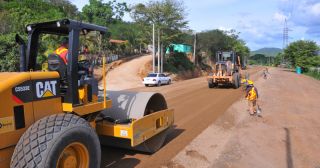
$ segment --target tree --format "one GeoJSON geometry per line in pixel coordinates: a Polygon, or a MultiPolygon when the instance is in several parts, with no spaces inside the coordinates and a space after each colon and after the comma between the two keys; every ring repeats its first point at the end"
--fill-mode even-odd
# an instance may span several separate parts
{"type": "Polygon", "coordinates": [[[205,52],[209,55],[211,60],[214,61],[215,57],[217,51],[235,51],[239,57],[240,56],[242,59],[246,56],[248,56],[250,51],[246,44],[243,40],[239,39],[238,33],[234,30],[226,31],[215,29],[216,30],[211,30],[202,32],[198,34],[198,47],[200,51],[205,52]]]}
{"type": "Polygon", "coordinates": [[[248,58],[250,53],[250,49],[246,46],[246,44],[243,40],[239,39],[237,41],[236,39],[233,47],[233,50],[236,52],[237,56],[240,56],[240,60],[242,61],[242,64],[244,60],[248,60],[246,59],[248,58]]]}
{"type": "Polygon", "coordinates": [[[60,11],[64,13],[65,14],[67,18],[74,19],[79,19],[79,14],[80,14],[77,8],[74,4],[72,4],[67,0],[46,0],[52,3],[51,4],[60,9],[60,11]]]}
{"type": "Polygon", "coordinates": [[[284,51],[284,58],[289,61],[292,65],[293,66],[299,66],[303,68],[308,68],[314,66],[320,66],[320,56],[319,58],[316,54],[316,51],[320,49],[314,41],[303,40],[299,40],[290,44],[284,51]]]}
{"type": "Polygon", "coordinates": [[[252,56],[251,55],[250,60],[254,60],[255,63],[259,64],[264,65],[268,63],[268,58],[263,54],[256,54],[252,56]]]}
{"type": "Polygon", "coordinates": [[[283,53],[279,52],[281,53],[278,53],[274,59],[274,63],[276,67],[277,66],[280,65],[283,57],[283,53]]]}
{"type": "MultiPolygon", "coordinates": [[[[0,71],[14,71],[18,70],[18,63],[19,57],[18,46],[15,42],[15,37],[14,39],[16,33],[20,34],[25,40],[26,38],[25,27],[27,24],[41,22],[49,21],[63,18],[68,17],[74,17],[78,14],[75,6],[68,1],[64,0],[13,0],[9,1],[2,1],[0,4],[0,18],[1,22],[0,29],[0,59],[1,57],[0,66],[0,71]]],[[[48,46],[54,46],[46,41],[46,45],[41,45],[39,49],[39,55],[44,57],[45,53],[44,48],[48,49],[48,46]]],[[[43,38],[46,38],[46,36],[42,36],[40,40],[43,38]]]]}
{"type": "Polygon", "coordinates": [[[119,21],[115,24],[113,24],[108,27],[111,34],[111,38],[115,39],[126,40],[129,42],[129,50],[136,49],[146,46],[148,43],[149,42],[142,38],[144,32],[139,29],[139,25],[137,23],[131,22],[123,22],[119,21]]]}
{"type": "Polygon", "coordinates": [[[228,50],[227,44],[225,38],[226,40],[226,35],[223,31],[219,30],[216,29],[216,30],[205,31],[198,34],[198,47],[201,51],[205,52],[210,56],[214,56],[210,58],[213,60],[216,52],[219,51],[224,50],[228,50]]]}
{"type": "Polygon", "coordinates": [[[16,71],[19,67],[19,51],[17,46],[14,40],[13,41],[15,34],[11,33],[13,34],[1,35],[0,38],[0,70],[1,72],[8,71],[16,71]]]}
{"type": "MultiPolygon", "coordinates": [[[[31,23],[49,21],[64,18],[70,15],[76,16],[76,7],[67,1],[61,1],[61,3],[54,4],[49,1],[39,0],[15,0],[7,2],[3,2],[0,8],[1,9],[0,18],[2,13],[6,15],[2,18],[7,21],[5,26],[10,25],[10,32],[18,32],[23,34],[25,31],[25,26],[31,23]],[[66,8],[69,11],[65,11],[66,8]],[[63,2],[63,6],[62,3],[63,2]]],[[[9,33],[8,28],[7,31],[1,33],[9,33]]]]}
{"type": "Polygon", "coordinates": [[[186,28],[188,23],[185,19],[186,14],[185,12],[185,8],[182,1],[174,0],[160,0],[158,1],[150,1],[145,5],[141,3],[135,5],[132,9],[132,16],[135,21],[140,24],[142,30],[146,31],[149,38],[150,43],[151,41],[151,24],[155,24],[156,28],[161,30],[161,41],[165,47],[174,42],[178,40],[180,35],[182,34],[182,29],[186,28]]]}
{"type": "MultiPolygon", "coordinates": [[[[110,27],[114,27],[114,25],[121,24],[123,20],[121,20],[125,13],[129,11],[129,10],[126,3],[119,3],[115,0],[104,3],[102,0],[89,0],[89,4],[85,5],[82,9],[81,17],[84,21],[98,25],[103,26],[110,27]]],[[[109,43],[108,41],[109,41],[110,34],[108,34],[102,38],[102,48],[104,49],[108,49],[106,48],[112,49],[112,47],[109,43]]]]}
{"type": "Polygon", "coordinates": [[[126,3],[119,3],[115,0],[105,3],[101,0],[90,0],[88,4],[83,7],[82,12],[81,14],[84,20],[90,23],[92,23],[103,26],[107,26],[110,24],[120,20],[124,15],[124,13],[128,11],[128,7],[127,7],[126,3]]]}

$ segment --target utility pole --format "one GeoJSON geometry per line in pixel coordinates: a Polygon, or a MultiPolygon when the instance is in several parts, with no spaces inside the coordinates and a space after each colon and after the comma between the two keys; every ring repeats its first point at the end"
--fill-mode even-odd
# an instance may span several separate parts
{"type": "Polygon", "coordinates": [[[158,73],[160,73],[160,29],[158,29],[158,73]]]}
{"type": "Polygon", "coordinates": [[[153,73],[155,73],[155,51],[156,53],[155,46],[155,26],[153,23],[153,73]]]}
{"type": "Polygon", "coordinates": [[[197,35],[195,32],[194,43],[194,47],[193,58],[193,62],[196,66],[196,61],[195,63],[196,59],[196,45],[197,39],[197,35]]]}
{"type": "Polygon", "coordinates": [[[164,60],[163,56],[164,58],[163,44],[161,44],[161,73],[163,73],[163,58],[164,60]]]}

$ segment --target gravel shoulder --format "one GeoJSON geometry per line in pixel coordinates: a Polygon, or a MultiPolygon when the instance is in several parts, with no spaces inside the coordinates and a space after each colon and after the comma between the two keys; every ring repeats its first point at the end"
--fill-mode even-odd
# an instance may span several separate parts
{"type": "Polygon", "coordinates": [[[230,167],[234,168],[253,167],[261,168],[306,167],[315,168],[320,167],[319,153],[320,149],[320,82],[307,76],[298,75],[283,69],[272,68],[270,71],[271,75],[266,80],[255,75],[255,83],[260,93],[260,105],[262,109],[262,118],[248,116],[247,108],[245,99],[243,98],[236,102],[220,117],[211,125],[200,134],[188,145],[176,155],[166,167],[182,167],[189,168],[198,167],[208,167],[221,168],[230,167]]]}

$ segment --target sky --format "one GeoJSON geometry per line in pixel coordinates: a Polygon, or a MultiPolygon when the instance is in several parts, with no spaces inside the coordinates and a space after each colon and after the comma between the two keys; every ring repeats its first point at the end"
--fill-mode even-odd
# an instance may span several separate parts
{"type": "MultiPolygon", "coordinates": [[[[180,0],[183,1],[186,8],[186,20],[189,21],[188,27],[197,32],[215,29],[227,30],[234,29],[240,33],[240,38],[243,39],[251,50],[256,50],[265,47],[272,47],[283,48],[283,31],[285,20],[287,20],[289,38],[288,39],[289,43],[298,40],[312,40],[316,42],[320,45],[320,0],[180,0]]],[[[89,0],[69,0],[81,10],[84,5],[88,4],[89,0]]],[[[147,3],[149,0],[116,0],[119,2],[126,2],[129,6],[138,3],[147,3]]],[[[128,14],[124,18],[127,22],[132,20],[128,14]]]]}

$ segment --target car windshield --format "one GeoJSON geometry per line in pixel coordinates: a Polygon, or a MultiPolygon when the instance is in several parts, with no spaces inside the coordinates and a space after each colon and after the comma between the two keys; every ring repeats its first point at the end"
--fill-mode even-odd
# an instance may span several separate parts
{"type": "Polygon", "coordinates": [[[148,77],[157,77],[157,74],[148,74],[147,78],[148,77]]]}

